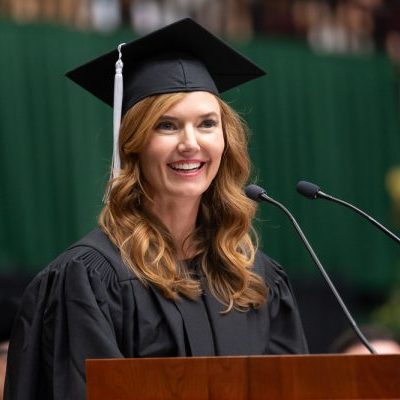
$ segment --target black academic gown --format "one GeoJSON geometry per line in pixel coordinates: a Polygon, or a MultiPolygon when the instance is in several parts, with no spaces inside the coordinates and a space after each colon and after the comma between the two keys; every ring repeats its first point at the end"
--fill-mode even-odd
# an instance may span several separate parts
{"type": "Polygon", "coordinates": [[[95,229],[90,234],[67,250],[38,275],[30,284],[24,295],[20,312],[15,324],[9,351],[5,396],[5,400],[85,400],[85,383],[84,360],[89,358],[158,357],[307,353],[307,347],[297,307],[287,278],[281,267],[259,251],[253,269],[264,278],[269,290],[268,303],[259,309],[246,312],[232,311],[226,314],[220,313],[226,308],[211,295],[203,281],[204,295],[197,301],[182,299],[176,302],[165,299],[154,286],[144,287],[123,264],[117,249],[100,229],[95,229]]]}

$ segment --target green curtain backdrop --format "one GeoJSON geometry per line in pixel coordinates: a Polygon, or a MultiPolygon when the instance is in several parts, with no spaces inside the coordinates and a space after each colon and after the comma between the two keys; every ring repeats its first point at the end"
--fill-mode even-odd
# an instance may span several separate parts
{"type": "MultiPolygon", "coordinates": [[[[394,69],[382,54],[364,58],[315,55],[302,43],[272,39],[261,39],[235,47],[267,69],[269,76],[230,92],[225,97],[246,119],[251,129],[251,153],[254,166],[254,179],[267,188],[271,196],[284,203],[294,212],[327,269],[348,283],[384,290],[396,276],[400,257],[399,248],[381,233],[347,210],[321,200],[312,202],[299,196],[295,191],[295,183],[302,178],[320,183],[323,190],[353,202],[390,227],[390,205],[384,183],[385,173],[393,166],[400,164],[400,139],[398,85],[394,69]]],[[[15,270],[33,272],[39,270],[68,245],[95,226],[108,171],[111,152],[111,110],[62,76],[66,71],[132,37],[132,32],[123,31],[110,35],[71,31],[65,28],[47,25],[18,25],[0,20],[0,165],[1,169],[0,202],[0,272],[7,273],[15,270]]],[[[264,250],[285,265],[293,275],[311,280],[318,275],[286,217],[266,203],[260,211],[257,225],[260,230],[264,250]]]]}

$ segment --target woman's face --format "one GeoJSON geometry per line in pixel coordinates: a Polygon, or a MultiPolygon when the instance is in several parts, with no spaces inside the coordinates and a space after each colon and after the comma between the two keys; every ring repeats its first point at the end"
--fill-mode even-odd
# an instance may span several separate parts
{"type": "Polygon", "coordinates": [[[144,149],[139,155],[140,166],[146,182],[145,187],[155,202],[168,199],[199,199],[208,188],[218,171],[225,145],[219,104],[215,96],[207,92],[200,91],[187,93],[185,97],[165,112],[158,120],[150,133],[150,139],[144,149]]]}

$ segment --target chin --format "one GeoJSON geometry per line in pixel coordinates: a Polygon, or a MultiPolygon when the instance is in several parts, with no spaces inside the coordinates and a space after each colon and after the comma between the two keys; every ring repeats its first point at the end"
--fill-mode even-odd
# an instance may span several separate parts
{"type": "Polygon", "coordinates": [[[200,198],[207,190],[209,186],[209,185],[200,186],[196,184],[194,188],[192,185],[184,185],[181,189],[176,187],[169,191],[168,191],[171,196],[181,197],[188,198],[200,198]]]}

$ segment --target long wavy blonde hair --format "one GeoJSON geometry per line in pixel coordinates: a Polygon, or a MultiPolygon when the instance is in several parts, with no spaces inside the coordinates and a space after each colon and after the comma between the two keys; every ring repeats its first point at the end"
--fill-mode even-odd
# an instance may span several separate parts
{"type": "MultiPolygon", "coordinates": [[[[187,239],[206,279],[211,293],[223,303],[228,311],[233,308],[245,311],[252,307],[257,308],[266,301],[267,289],[265,283],[251,268],[255,258],[256,236],[250,237],[252,219],[255,213],[255,204],[245,196],[242,189],[249,176],[250,166],[247,149],[247,127],[236,112],[216,96],[220,107],[225,146],[219,170],[216,177],[202,197],[195,231],[187,239]]],[[[177,256],[177,251],[172,237],[160,220],[143,206],[145,193],[144,186],[144,179],[139,162],[139,154],[147,144],[152,130],[161,116],[184,97],[186,93],[174,93],[147,97],[128,110],[122,121],[120,133],[120,145],[121,169],[120,176],[109,183],[109,200],[100,214],[99,223],[112,242],[119,248],[124,263],[144,285],[151,284],[160,290],[166,298],[176,300],[180,295],[194,300],[200,295],[201,289],[199,281],[177,256]]]]}

